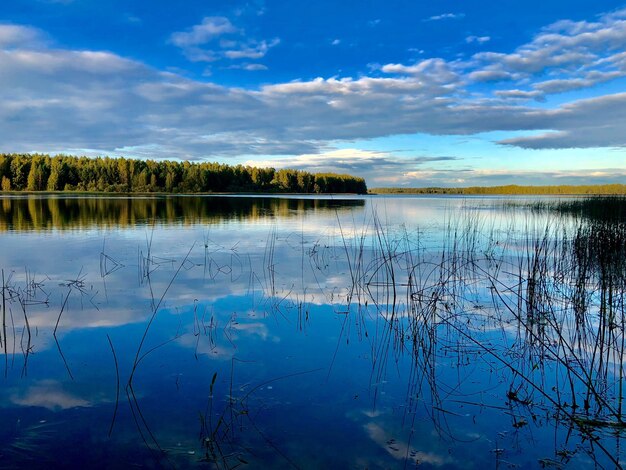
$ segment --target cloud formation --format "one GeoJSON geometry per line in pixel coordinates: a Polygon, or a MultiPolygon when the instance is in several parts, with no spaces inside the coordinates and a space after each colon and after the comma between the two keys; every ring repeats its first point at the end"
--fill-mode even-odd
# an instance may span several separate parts
{"type": "Polygon", "coordinates": [[[350,148],[331,150],[316,154],[303,154],[295,157],[283,158],[262,161],[252,160],[244,163],[251,165],[280,168],[287,168],[300,169],[315,172],[339,172],[370,175],[374,178],[380,178],[389,173],[400,174],[406,174],[417,168],[434,163],[457,161],[458,157],[446,156],[419,156],[397,157],[388,152],[373,151],[350,148]]]}
{"type": "Polygon", "coordinates": [[[528,43],[521,46],[511,53],[493,52],[484,52],[474,55],[469,65],[475,69],[470,72],[470,79],[482,81],[491,80],[528,80],[534,89],[547,93],[557,93],[590,86],[626,75],[625,59],[626,37],[626,8],[618,11],[602,15],[596,22],[562,20],[547,26],[528,43]],[[547,76],[548,80],[542,81],[541,76],[547,76]]]}
{"type": "Polygon", "coordinates": [[[20,25],[4,24],[0,24],[0,47],[6,49],[18,47],[28,47],[42,43],[43,33],[36,29],[20,25]]]}
{"type": "Polygon", "coordinates": [[[228,33],[234,33],[238,31],[226,17],[205,17],[199,25],[195,25],[187,31],[173,33],[171,36],[171,42],[175,45],[182,48],[206,44],[215,38],[228,33]]]}
{"type": "Polygon", "coordinates": [[[466,37],[465,41],[469,44],[474,43],[482,44],[487,42],[491,40],[491,37],[487,36],[478,36],[472,35],[467,37],[466,37]]]}
{"type": "Polygon", "coordinates": [[[445,14],[435,15],[430,17],[425,21],[437,21],[449,19],[460,19],[466,16],[465,15],[464,13],[443,13],[445,14]]]}
{"type": "MultiPolygon", "coordinates": [[[[280,40],[276,38],[269,40],[257,40],[246,38],[244,30],[234,26],[227,17],[205,17],[200,24],[194,26],[185,31],[176,32],[170,35],[170,43],[180,48],[185,56],[192,62],[212,62],[224,59],[236,60],[241,59],[262,59],[271,48],[279,44],[280,40]]],[[[245,67],[241,69],[254,70],[245,67]]]]}
{"type": "MultiPolygon", "coordinates": [[[[427,59],[408,64],[392,63],[377,67],[369,76],[321,78],[264,85],[254,90],[189,79],[179,74],[157,70],[137,61],[108,52],[57,48],[50,46],[43,31],[20,25],[0,25],[0,151],[36,151],[51,152],[86,149],[102,154],[195,159],[267,155],[302,155],[301,160],[291,159],[291,165],[351,170],[385,168],[397,170],[398,162],[389,156],[355,155],[350,159],[323,159],[338,141],[350,141],[403,134],[468,135],[493,131],[528,131],[522,136],[501,139],[501,144],[525,148],[618,147],[626,146],[626,93],[601,94],[557,105],[537,104],[551,95],[621,79],[626,73],[626,10],[603,15],[594,22],[558,22],[543,29],[534,39],[510,53],[482,52],[465,60],[427,59]],[[486,81],[496,81],[497,88],[475,88],[486,81]]],[[[278,44],[278,39],[259,41],[244,37],[242,31],[224,17],[207,17],[198,25],[171,35],[170,42],[183,50],[193,60],[230,60],[229,66],[253,71],[263,70],[266,66],[253,62],[278,44]]],[[[403,174],[429,169],[403,167],[403,174]]],[[[419,161],[402,160],[403,165],[424,164],[419,161]]]]}

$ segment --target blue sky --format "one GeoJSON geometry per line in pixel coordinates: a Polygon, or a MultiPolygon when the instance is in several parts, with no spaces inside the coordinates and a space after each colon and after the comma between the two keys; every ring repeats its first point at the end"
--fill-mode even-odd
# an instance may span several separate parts
{"type": "Polygon", "coordinates": [[[366,177],[369,186],[458,186],[508,184],[582,184],[626,182],[626,3],[609,1],[454,1],[420,2],[404,0],[334,1],[228,1],[14,0],[0,5],[0,151],[62,153],[218,161],[350,173],[366,177]]]}

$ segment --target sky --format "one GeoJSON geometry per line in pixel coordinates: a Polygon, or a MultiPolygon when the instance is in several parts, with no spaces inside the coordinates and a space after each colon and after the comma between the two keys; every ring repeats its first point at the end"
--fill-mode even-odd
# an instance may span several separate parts
{"type": "Polygon", "coordinates": [[[404,187],[522,184],[589,184],[626,183],[626,2],[605,0],[441,1],[401,0],[185,0],[13,0],[0,3],[0,151],[205,161],[345,173],[365,177],[369,187],[393,186],[404,187]]]}

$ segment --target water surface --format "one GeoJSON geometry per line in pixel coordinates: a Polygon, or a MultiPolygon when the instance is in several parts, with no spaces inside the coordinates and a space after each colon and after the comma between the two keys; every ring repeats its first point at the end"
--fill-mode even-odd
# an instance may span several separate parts
{"type": "Polygon", "coordinates": [[[0,200],[0,267],[3,271],[2,344],[1,467],[110,468],[133,465],[150,467],[267,468],[509,468],[619,466],[622,458],[623,291],[619,280],[588,267],[583,273],[573,245],[581,220],[511,206],[506,198],[490,197],[132,197],[3,196],[0,200]]]}

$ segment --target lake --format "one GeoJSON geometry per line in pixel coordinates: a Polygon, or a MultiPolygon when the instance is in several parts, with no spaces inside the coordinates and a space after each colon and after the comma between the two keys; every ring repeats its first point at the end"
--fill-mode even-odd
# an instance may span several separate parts
{"type": "Polygon", "coordinates": [[[0,412],[0,467],[13,468],[348,468],[616,468],[624,459],[623,383],[624,369],[624,223],[599,221],[554,207],[578,200],[492,197],[258,197],[232,196],[110,197],[6,195],[0,197],[0,266],[2,270],[1,341],[3,385],[0,412]]]}

